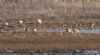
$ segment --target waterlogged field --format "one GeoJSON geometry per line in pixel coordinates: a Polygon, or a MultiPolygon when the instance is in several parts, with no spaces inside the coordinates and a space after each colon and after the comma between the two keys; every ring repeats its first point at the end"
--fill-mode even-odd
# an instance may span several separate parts
{"type": "Polygon", "coordinates": [[[100,5],[100,1],[98,0],[0,0],[0,52],[8,52],[6,53],[1,53],[1,55],[42,55],[79,55],[80,52],[80,55],[88,55],[88,53],[91,55],[100,55],[98,50],[100,50],[100,5]],[[65,49],[73,49],[71,50],[80,49],[98,49],[96,50],[85,50],[81,52],[79,50],[75,51],[74,52],[76,53],[71,52],[65,53],[57,53],[58,52],[63,52],[67,50],[65,49]],[[24,52],[24,53],[28,52],[32,52],[32,54],[28,53],[29,54],[17,53],[20,52],[24,52]],[[45,52],[43,53],[36,53],[38,52],[45,52]],[[33,54],[33,52],[37,52],[35,53],[33,54]],[[51,52],[50,54],[47,52],[51,52]],[[55,52],[57,52],[56,53],[52,53],[53,52],[55,52]],[[17,52],[15,53],[12,52],[17,52]]]}
{"type": "Polygon", "coordinates": [[[12,20],[12,22],[6,22],[9,20],[2,20],[1,27],[2,28],[0,32],[1,32],[0,35],[0,44],[1,42],[0,48],[1,52],[4,52],[9,49],[15,52],[20,52],[20,51],[24,52],[28,52],[32,51],[37,52],[46,52],[44,51],[50,52],[51,50],[51,52],[55,51],[62,52],[66,50],[67,49],[99,49],[100,43],[99,45],[100,39],[100,31],[98,27],[99,27],[96,22],[95,24],[93,23],[86,23],[86,21],[82,23],[71,23],[71,21],[67,23],[43,23],[45,22],[41,23],[40,21],[40,23],[36,20],[37,22],[35,23],[31,22],[29,23],[23,19],[23,20],[21,19],[17,19],[19,20],[12,20]]]}

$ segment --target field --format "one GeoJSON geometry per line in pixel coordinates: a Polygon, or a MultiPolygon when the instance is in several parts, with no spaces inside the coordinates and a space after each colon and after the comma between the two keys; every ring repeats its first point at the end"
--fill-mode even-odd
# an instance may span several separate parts
{"type": "Polygon", "coordinates": [[[30,51],[37,52],[63,52],[67,49],[75,50],[76,49],[95,49],[100,50],[100,32],[98,33],[81,33],[77,31],[82,30],[91,30],[100,29],[100,5],[100,1],[98,0],[84,0],[86,1],[80,0],[0,0],[0,51],[3,52],[7,51],[8,50],[12,50],[15,52],[32,52],[30,51]],[[42,22],[39,23],[38,19],[40,19],[42,22]],[[71,32],[70,30],[71,28],[71,32]]]}

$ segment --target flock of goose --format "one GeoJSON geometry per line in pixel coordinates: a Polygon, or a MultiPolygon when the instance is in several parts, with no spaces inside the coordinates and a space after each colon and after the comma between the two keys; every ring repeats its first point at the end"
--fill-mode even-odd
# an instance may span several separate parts
{"type": "MultiPolygon", "coordinates": [[[[24,20],[22,20],[20,19],[20,20],[18,20],[18,22],[19,24],[22,24],[21,27],[18,28],[15,27],[13,28],[13,26],[10,25],[10,22],[4,22],[4,24],[3,25],[0,25],[0,27],[1,29],[0,30],[1,30],[1,32],[68,32],[74,34],[74,33],[80,33],[80,30],[82,32],[82,30],[85,30],[84,27],[86,27],[89,26],[91,28],[91,31],[94,27],[95,26],[95,23],[90,23],[90,24],[75,24],[74,27],[67,27],[67,24],[63,24],[62,27],[59,28],[59,27],[58,28],[57,27],[53,29],[53,28],[50,27],[50,28],[45,29],[45,28],[42,27],[42,28],[39,29],[38,26],[37,27],[33,27],[35,25],[31,26],[33,28],[29,29],[29,28],[27,28],[28,26],[26,27],[27,26],[23,27],[24,25],[23,24],[24,24],[24,20]],[[8,30],[4,30],[4,28],[7,29],[7,28],[5,28],[5,27],[1,28],[2,26],[5,26],[8,27],[9,29],[8,30]],[[65,27],[64,29],[63,27],[65,27]],[[9,28],[10,27],[10,28],[9,28]],[[83,29],[82,29],[83,28],[83,29]],[[32,29],[32,30],[31,29],[32,29]]],[[[39,24],[39,25],[43,25],[42,23],[43,23],[43,20],[42,19],[38,19],[36,20],[37,24],[39,24]]],[[[53,26],[51,25],[52,27],[57,26],[55,25],[53,26]]],[[[72,26],[72,25],[70,24],[72,26]]],[[[46,26],[44,25],[44,26],[46,26]]],[[[33,23],[34,24],[34,23],[33,23]]],[[[36,23],[35,23],[36,24],[36,23]]],[[[49,25],[49,24],[48,24],[49,25]]],[[[16,26],[16,25],[15,25],[16,26]]],[[[86,29],[87,30],[87,29],[86,29]]],[[[88,31],[89,31],[89,30],[88,31]]]]}

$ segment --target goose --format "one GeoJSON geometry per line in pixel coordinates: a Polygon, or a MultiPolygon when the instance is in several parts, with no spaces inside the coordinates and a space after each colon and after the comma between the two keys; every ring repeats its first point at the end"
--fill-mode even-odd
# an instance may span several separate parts
{"type": "Polygon", "coordinates": [[[34,32],[37,32],[37,30],[38,29],[34,28],[34,32]]]}
{"type": "Polygon", "coordinates": [[[79,29],[75,28],[75,32],[78,33],[80,32],[79,29]]]}
{"type": "Polygon", "coordinates": [[[68,32],[72,33],[73,34],[74,34],[72,28],[68,28],[68,32]]]}
{"type": "Polygon", "coordinates": [[[7,23],[6,21],[5,25],[9,25],[8,21],[7,23]]]}
{"type": "Polygon", "coordinates": [[[42,22],[42,20],[41,19],[37,19],[37,22],[41,24],[42,22]]]}
{"type": "Polygon", "coordinates": [[[19,20],[19,23],[23,24],[23,20],[19,20]]]}
{"type": "Polygon", "coordinates": [[[95,24],[93,23],[92,22],[91,28],[93,28],[95,24]]]}
{"type": "Polygon", "coordinates": [[[72,29],[70,28],[68,28],[68,32],[72,32],[72,29]]]}

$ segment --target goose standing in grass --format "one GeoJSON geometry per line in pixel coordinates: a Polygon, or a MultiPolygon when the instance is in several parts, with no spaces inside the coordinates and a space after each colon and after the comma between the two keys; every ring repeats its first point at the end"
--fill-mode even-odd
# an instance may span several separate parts
{"type": "Polygon", "coordinates": [[[91,28],[94,28],[94,25],[96,24],[92,23],[91,28]]]}
{"type": "Polygon", "coordinates": [[[23,20],[19,20],[19,23],[22,24],[23,24],[23,20]]]}
{"type": "Polygon", "coordinates": [[[42,20],[41,19],[37,19],[37,22],[41,24],[42,22],[42,20]]]}
{"type": "Polygon", "coordinates": [[[9,23],[7,22],[5,22],[5,25],[9,25],[9,23]]]}
{"type": "Polygon", "coordinates": [[[34,28],[34,32],[37,32],[37,30],[38,29],[34,28]]]}

